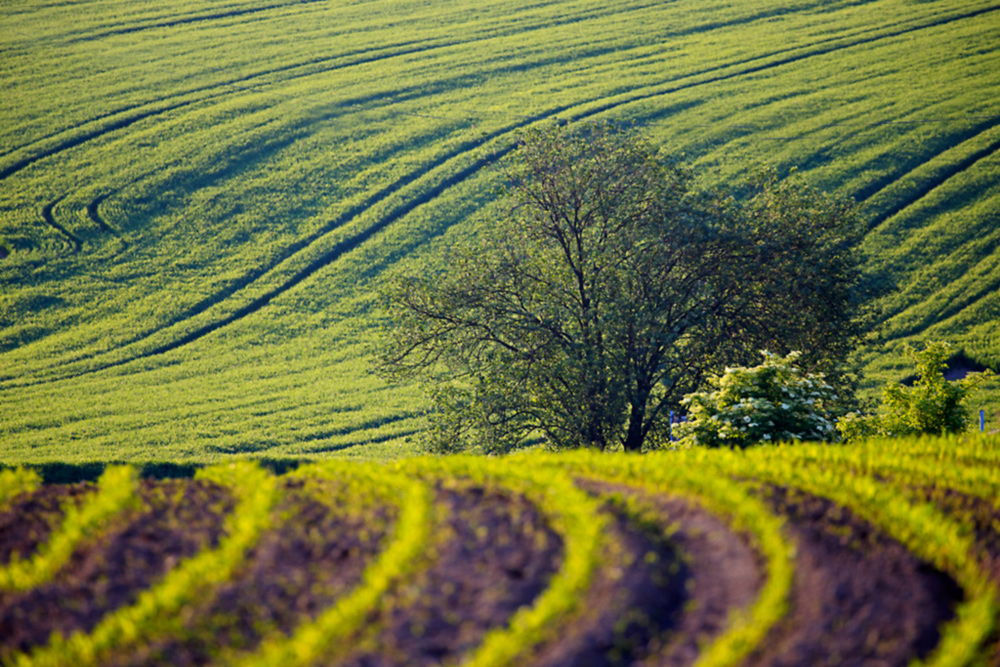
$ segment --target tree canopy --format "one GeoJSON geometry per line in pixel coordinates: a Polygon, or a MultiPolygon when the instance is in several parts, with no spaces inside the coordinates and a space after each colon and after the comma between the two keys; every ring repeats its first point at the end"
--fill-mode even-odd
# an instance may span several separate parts
{"type": "Polygon", "coordinates": [[[684,395],[702,386],[710,372],[728,363],[748,363],[763,347],[783,354],[803,348],[802,365],[827,372],[838,367],[864,331],[867,284],[856,249],[865,229],[851,202],[814,191],[799,180],[780,181],[767,171],[751,181],[752,196],[744,199],[694,188],[693,172],[661,152],[637,133],[601,123],[529,131],[501,166],[508,185],[508,211],[469,243],[451,251],[444,271],[421,269],[398,275],[388,290],[390,325],[380,350],[380,368],[393,376],[421,376],[435,405],[432,420],[434,441],[445,450],[475,445],[489,451],[504,451],[539,435],[556,448],[588,446],[639,451],[645,443],[666,437],[669,412],[684,395]]]}

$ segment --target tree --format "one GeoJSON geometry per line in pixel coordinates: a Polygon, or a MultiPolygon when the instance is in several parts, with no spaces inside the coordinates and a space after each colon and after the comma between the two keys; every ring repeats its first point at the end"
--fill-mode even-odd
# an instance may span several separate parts
{"type": "Polygon", "coordinates": [[[711,390],[689,394],[681,401],[688,409],[688,421],[677,425],[675,431],[680,446],[735,447],[742,448],[758,444],[783,441],[825,441],[837,438],[833,406],[837,404],[838,396],[823,375],[803,372],[796,364],[801,354],[793,352],[783,358],[764,350],[764,363],[754,367],[729,367],[723,375],[710,379],[711,390]]]}
{"type": "Polygon", "coordinates": [[[852,412],[838,423],[837,428],[846,440],[851,440],[873,436],[903,436],[927,434],[941,435],[960,433],[968,429],[972,418],[965,399],[981,384],[994,377],[990,370],[974,374],[959,380],[947,381],[944,375],[951,347],[945,342],[930,342],[921,352],[908,345],[904,349],[916,366],[918,378],[911,387],[901,384],[887,385],[883,390],[880,410],[875,414],[863,416],[852,412]]]}
{"type": "Polygon", "coordinates": [[[489,451],[503,451],[540,434],[554,447],[618,447],[637,452],[650,438],[665,437],[668,412],[686,394],[702,385],[710,369],[741,360],[762,347],[780,349],[803,340],[820,341],[814,358],[839,357],[854,328],[838,326],[856,315],[853,289],[862,282],[849,261],[832,273],[835,287],[814,301],[804,296],[795,311],[783,312],[768,300],[798,298],[802,280],[815,278],[812,270],[801,270],[795,262],[812,262],[820,273],[838,262],[809,253],[824,253],[857,238],[857,222],[848,208],[802,186],[780,187],[765,178],[756,182],[758,194],[743,206],[725,195],[695,191],[691,172],[659,152],[641,136],[605,124],[529,131],[503,167],[509,186],[510,213],[482,232],[477,241],[451,252],[446,271],[401,274],[389,287],[390,324],[379,354],[381,370],[395,377],[417,375],[425,380],[435,407],[432,417],[434,440],[445,449],[474,443],[489,451]],[[783,228],[783,224],[811,224],[809,230],[783,228]],[[831,326],[826,309],[837,314],[831,326]]]}
{"type": "Polygon", "coordinates": [[[865,271],[865,258],[859,247],[868,227],[852,199],[816,191],[794,173],[782,180],[773,169],[760,168],[750,177],[751,196],[741,208],[737,233],[743,255],[736,263],[752,271],[752,275],[740,284],[740,310],[734,316],[741,326],[739,363],[748,365],[758,359],[758,350],[768,349],[782,356],[800,350],[797,365],[807,372],[823,373],[844,401],[852,401],[859,370],[844,364],[865,337],[873,331],[879,316],[875,298],[893,289],[885,273],[865,271]]]}

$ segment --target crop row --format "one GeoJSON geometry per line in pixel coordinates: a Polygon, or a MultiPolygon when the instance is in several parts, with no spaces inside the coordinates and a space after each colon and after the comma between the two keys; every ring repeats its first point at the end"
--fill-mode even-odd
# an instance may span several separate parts
{"type": "MultiPolygon", "coordinates": [[[[129,467],[111,467],[73,503],[33,553],[14,554],[0,570],[0,628],[14,629],[0,650],[0,662],[19,665],[152,664],[166,659],[177,664],[362,664],[370,652],[389,662],[432,664],[448,659],[471,665],[547,664],[557,656],[613,655],[619,660],[674,660],[683,646],[696,646],[684,633],[700,604],[715,609],[716,619],[705,619],[696,660],[699,665],[765,664],[779,658],[761,648],[825,642],[850,655],[877,657],[886,644],[837,633],[857,619],[809,619],[801,587],[805,578],[831,576],[821,558],[851,552],[855,560],[892,552],[890,570],[912,560],[931,591],[956,589],[902,606],[932,607],[925,631],[891,648],[930,665],[965,665],[997,655],[994,635],[998,622],[1000,443],[996,437],[870,441],[856,447],[771,447],[744,453],[694,450],[637,457],[580,452],[569,455],[526,454],[500,459],[467,458],[411,459],[394,465],[313,463],[280,477],[245,463],[203,469],[192,482],[217,488],[233,500],[218,535],[112,608],[33,643],[19,627],[50,590],[68,595],[59,604],[74,606],[87,589],[70,588],[74,568],[119,541],[109,537],[142,522],[149,489],[177,482],[140,482],[129,467]],[[746,566],[747,599],[735,607],[713,600],[704,582],[746,566]],[[473,611],[523,579],[530,595],[479,621],[473,611]],[[717,560],[726,534],[746,547],[745,563],[717,560]],[[608,610],[621,618],[602,629],[601,614],[608,610]],[[311,561],[288,573],[282,559],[311,561]],[[957,496],[980,499],[977,506],[951,502],[957,496]],[[698,553],[696,540],[705,538],[716,546],[698,553]],[[324,515],[353,520],[318,524],[324,515]],[[484,571],[499,579],[483,582],[484,571]]],[[[11,512],[25,512],[42,488],[32,472],[0,472],[0,526],[10,525],[11,512]]],[[[840,584],[836,598],[876,595],[872,591],[846,592],[840,584]]],[[[863,609],[893,601],[861,598],[863,609]]],[[[875,626],[870,631],[892,636],[892,628],[875,626]]]]}

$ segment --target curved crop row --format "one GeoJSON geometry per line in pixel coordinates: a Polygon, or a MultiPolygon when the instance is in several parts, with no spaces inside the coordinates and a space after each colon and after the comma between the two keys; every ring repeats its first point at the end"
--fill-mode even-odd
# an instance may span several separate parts
{"type": "MultiPolygon", "coordinates": [[[[917,503],[930,502],[964,530],[983,549],[971,549],[967,552],[970,559],[976,562],[981,572],[980,579],[992,576],[996,580],[994,547],[993,539],[986,534],[1000,535],[1000,523],[996,518],[1000,511],[1000,438],[990,435],[899,438],[875,438],[851,447],[796,447],[777,455],[785,459],[839,470],[844,474],[874,477],[892,484],[895,489],[917,503]]],[[[995,628],[1000,626],[1000,606],[995,599],[993,610],[995,628]]],[[[986,644],[997,641],[994,635],[986,644]]],[[[986,647],[987,653],[998,649],[986,647]]]]}
{"type": "Polygon", "coordinates": [[[69,507],[60,527],[38,551],[35,555],[22,561],[15,553],[15,558],[0,570],[0,590],[28,590],[50,579],[68,560],[77,545],[94,531],[99,529],[108,519],[123,510],[136,499],[137,473],[133,468],[125,466],[108,468],[98,481],[96,491],[81,508],[69,507]]]}
{"type": "Polygon", "coordinates": [[[851,509],[906,546],[909,550],[955,578],[967,595],[957,612],[957,618],[943,629],[941,641],[927,665],[964,665],[973,660],[994,626],[997,606],[997,590],[976,561],[972,537],[958,522],[928,504],[913,504],[902,491],[872,477],[855,474],[841,467],[815,465],[814,460],[837,450],[829,447],[788,446],[762,449],[745,453],[691,451],[671,461],[674,465],[704,469],[728,476],[752,479],[791,486],[832,500],[851,509]]]}
{"type": "Polygon", "coordinates": [[[588,588],[597,566],[606,522],[596,501],[576,487],[565,473],[552,469],[512,466],[501,460],[467,457],[453,457],[444,459],[416,459],[400,464],[403,470],[422,477],[445,479],[456,477],[483,485],[496,483],[522,494],[541,510],[564,543],[563,563],[543,594],[529,607],[523,607],[511,618],[507,627],[495,629],[487,634],[480,645],[463,663],[468,666],[487,667],[512,664],[516,660],[530,655],[533,649],[556,632],[560,623],[569,618],[578,607],[580,595],[588,588]]]}
{"type": "Polygon", "coordinates": [[[229,577],[244,555],[271,522],[271,509],[277,497],[277,479],[252,464],[242,463],[222,465],[200,471],[197,477],[229,488],[239,504],[226,521],[226,535],[216,547],[184,562],[172,570],[154,587],[141,593],[134,605],[120,609],[105,617],[89,635],[75,633],[69,637],[58,635],[47,645],[29,653],[16,656],[12,663],[20,666],[37,665],[100,665],[110,651],[133,645],[137,642],[174,631],[179,625],[178,613],[187,605],[229,577]]]}
{"type": "Polygon", "coordinates": [[[996,503],[1000,502],[1000,438],[993,436],[948,436],[942,437],[894,438],[875,438],[855,447],[799,447],[782,454],[783,458],[798,460],[821,466],[840,466],[858,474],[891,477],[895,486],[903,488],[933,485],[978,497],[996,503]]]}
{"type": "Polygon", "coordinates": [[[19,496],[35,490],[41,483],[41,478],[34,470],[22,468],[0,470],[0,509],[4,508],[19,496]]]}
{"type": "Polygon", "coordinates": [[[279,634],[266,639],[256,651],[247,654],[224,656],[225,664],[250,666],[267,665],[284,666],[313,664],[339,643],[356,632],[388,588],[408,575],[412,564],[427,546],[431,522],[432,499],[429,487],[421,481],[390,473],[379,467],[330,462],[302,467],[292,475],[304,480],[322,480],[336,476],[350,481],[350,489],[359,494],[350,500],[357,508],[364,505],[365,498],[392,499],[398,504],[400,511],[392,541],[378,558],[366,568],[360,585],[310,622],[300,625],[289,638],[279,634]]]}
{"type": "MultiPolygon", "coordinates": [[[[971,434],[936,437],[929,436],[908,438],[873,438],[843,450],[831,449],[831,452],[843,451],[844,453],[857,452],[855,457],[905,457],[930,463],[947,464],[973,465],[977,468],[987,470],[1000,468],[1000,436],[993,434],[971,434]]],[[[831,453],[832,456],[843,456],[844,454],[831,453]]]]}
{"type": "Polygon", "coordinates": [[[736,665],[755,648],[771,628],[786,613],[794,568],[794,547],[783,533],[781,520],[742,487],[708,469],[693,466],[649,465],[650,460],[634,457],[613,457],[587,452],[564,457],[550,457],[546,462],[581,475],[622,482],[660,493],[682,495],[729,519],[733,528],[749,533],[766,562],[766,581],[752,607],[737,614],[731,619],[727,630],[702,651],[697,663],[699,667],[736,665]]]}
{"type": "MultiPolygon", "coordinates": [[[[564,641],[568,633],[586,625],[592,603],[617,605],[592,594],[614,578],[620,526],[655,528],[683,554],[684,536],[671,518],[672,509],[697,505],[739,534],[741,554],[758,554],[759,570],[738,603],[718,604],[711,637],[702,636],[695,665],[769,664],[768,644],[816,637],[791,628],[818,576],[828,592],[869,563],[901,563],[905,561],[836,560],[836,551],[817,550],[805,531],[811,526],[825,530],[848,551],[885,543],[906,557],[905,568],[929,563],[950,588],[942,598],[900,598],[900,604],[930,604],[934,644],[917,650],[901,640],[899,652],[935,666],[976,664],[993,651],[998,609],[995,563],[985,563],[980,533],[986,521],[998,535],[1000,467],[979,464],[995,455],[997,438],[874,441],[852,446],[774,446],[745,451],[694,450],[634,456],[587,452],[515,455],[503,458],[455,457],[408,459],[389,466],[332,461],[306,464],[280,478],[246,462],[201,470],[196,477],[229,490],[236,507],[225,519],[225,534],[215,547],[184,558],[128,605],[106,613],[89,634],[53,635],[49,643],[4,656],[12,665],[100,665],[134,655],[159,656],[159,640],[211,638],[217,615],[230,599],[221,591],[242,578],[264,586],[283,586],[285,572],[269,569],[284,558],[255,560],[286,533],[275,531],[279,521],[318,527],[304,517],[325,516],[322,505],[352,521],[326,523],[316,542],[327,553],[344,553],[358,540],[337,541],[343,530],[370,529],[377,537],[351,562],[352,572],[327,589],[330,578],[305,578],[308,604],[276,622],[265,615],[242,642],[221,638],[199,655],[224,665],[366,664],[368,646],[374,646],[375,659],[398,664],[401,651],[378,642],[397,620],[384,609],[415,621],[424,608],[410,594],[431,605],[457,601],[448,612],[462,619],[482,593],[436,598],[430,572],[446,568],[503,534],[469,508],[479,499],[501,500],[512,523],[544,522],[545,536],[531,528],[516,554],[546,551],[547,570],[519,570],[539,583],[530,595],[478,625],[469,641],[443,645],[442,659],[465,665],[548,664],[552,649],[577,651],[564,641]],[[930,488],[974,496],[976,517],[947,505],[924,502],[930,488]],[[452,526],[486,531],[484,541],[462,540],[452,526]],[[852,530],[860,525],[879,534],[870,542],[855,542],[852,530]],[[608,512],[606,500],[623,489],[618,511],[608,512]],[[801,517],[816,510],[825,515],[821,526],[801,517]],[[553,556],[554,534],[561,542],[561,559],[553,556]],[[829,567],[843,567],[840,579],[828,577],[829,567]],[[810,564],[829,555],[826,571],[810,564]],[[831,516],[852,515],[841,524],[831,516]]],[[[135,470],[111,466],[79,509],[67,509],[62,526],[36,551],[37,572],[58,571],[60,554],[80,543],[73,531],[93,532],[137,496],[135,470]]],[[[650,638],[651,660],[671,655],[671,642],[695,626],[674,622],[650,619],[653,634],[669,626],[675,634],[650,638]]],[[[0,501],[38,486],[38,476],[24,471],[0,472],[0,501]]],[[[0,607],[14,608],[28,598],[0,592],[0,607]]],[[[656,557],[671,550],[645,546],[625,553],[656,557]]],[[[812,627],[844,619],[826,612],[812,627]]],[[[671,586],[692,583],[682,568],[671,586]]],[[[730,551],[724,562],[748,567],[730,551]]],[[[24,577],[18,591],[40,587],[24,577]]],[[[695,585],[691,604],[706,603],[695,585]]],[[[643,612],[633,597],[623,610],[643,612]]],[[[622,592],[640,578],[614,583],[622,592]]],[[[869,626],[860,636],[893,629],[869,626]]],[[[869,591],[862,586],[860,603],[867,606],[869,591]]],[[[482,590],[501,585],[491,577],[482,590]]],[[[305,558],[306,568],[321,562],[305,558]]]]}

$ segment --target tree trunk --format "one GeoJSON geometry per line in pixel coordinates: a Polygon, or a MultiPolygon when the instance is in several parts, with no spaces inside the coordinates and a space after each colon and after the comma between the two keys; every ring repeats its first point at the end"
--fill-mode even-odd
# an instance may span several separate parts
{"type": "Polygon", "coordinates": [[[632,404],[630,414],[628,430],[626,436],[623,447],[626,452],[640,452],[644,440],[643,425],[645,414],[645,404],[636,402],[632,404]]]}

